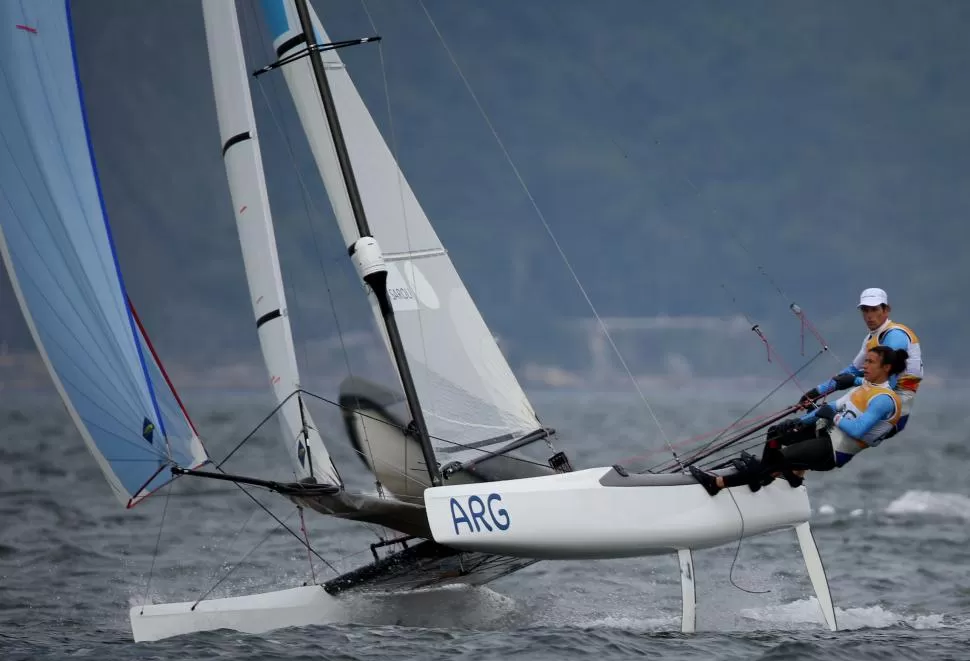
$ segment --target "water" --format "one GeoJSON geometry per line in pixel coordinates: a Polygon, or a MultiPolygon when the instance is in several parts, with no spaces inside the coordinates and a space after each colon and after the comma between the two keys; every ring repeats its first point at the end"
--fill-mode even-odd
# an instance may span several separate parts
{"type": "MultiPolygon", "coordinates": [[[[220,596],[295,586],[311,579],[305,551],[285,534],[269,535],[277,525],[232,486],[179,480],[170,497],[156,496],[127,512],[115,500],[58,402],[45,395],[6,395],[0,406],[0,658],[5,660],[77,657],[125,659],[187,658],[278,659],[624,659],[636,656],[670,659],[965,659],[970,638],[970,552],[967,545],[970,505],[968,414],[965,395],[926,389],[921,393],[912,422],[905,435],[859,457],[843,471],[810,476],[813,525],[829,578],[842,632],[825,631],[792,533],[785,532],[695,554],[698,589],[698,635],[679,634],[680,590],[675,557],[586,562],[543,562],[486,587],[341,601],[328,625],[250,635],[227,631],[199,633],[151,643],[132,643],[127,609],[146,601],[181,601],[199,596],[238,562],[238,568],[211,593],[220,596]]],[[[665,445],[641,403],[629,395],[540,393],[532,399],[579,466],[600,465],[665,445]]],[[[691,389],[668,394],[647,393],[667,433],[675,440],[727,423],[758,395],[691,389]]],[[[263,398],[229,395],[188,401],[213,455],[220,458],[261,417],[263,398]]],[[[340,572],[366,562],[373,533],[362,527],[312,516],[307,518],[311,541],[340,572]]],[[[245,447],[230,469],[285,478],[285,456],[268,436],[245,447]]],[[[340,438],[330,444],[345,478],[366,489],[366,474],[340,438]]],[[[260,494],[261,499],[298,531],[299,520],[281,498],[260,494]]],[[[314,411],[322,427],[337,429],[335,415],[314,411]]],[[[314,566],[318,579],[334,575],[319,560],[314,566]]]]}

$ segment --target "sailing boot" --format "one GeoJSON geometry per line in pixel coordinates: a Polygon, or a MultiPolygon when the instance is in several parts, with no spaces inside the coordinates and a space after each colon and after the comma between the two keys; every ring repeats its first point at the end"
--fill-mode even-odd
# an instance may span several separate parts
{"type": "Polygon", "coordinates": [[[750,464],[742,459],[742,458],[738,457],[731,460],[730,463],[736,470],[736,474],[731,477],[731,486],[738,486],[745,484],[749,486],[752,491],[757,491],[760,487],[760,482],[755,485],[754,475],[750,469],[750,464]]]}
{"type": "Polygon", "coordinates": [[[795,474],[791,469],[785,469],[782,471],[782,475],[786,480],[792,488],[797,488],[803,484],[804,478],[795,474]]]}
{"type": "Polygon", "coordinates": [[[757,492],[763,486],[771,482],[773,478],[763,470],[762,462],[746,451],[742,451],[738,458],[732,462],[740,473],[746,474],[749,477],[747,483],[752,492],[757,492]]]}

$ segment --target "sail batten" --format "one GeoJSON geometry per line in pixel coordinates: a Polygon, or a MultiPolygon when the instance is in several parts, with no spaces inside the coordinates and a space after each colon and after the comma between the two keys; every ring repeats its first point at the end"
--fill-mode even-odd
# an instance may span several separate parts
{"type": "Polygon", "coordinates": [[[130,310],[102,194],[86,118],[71,27],[69,4],[58,0],[39,0],[28,3],[0,3],[0,249],[17,299],[41,357],[75,425],[120,501],[131,506],[170,480],[169,466],[197,467],[209,460],[183,408],[172,404],[178,399],[130,310]]]}

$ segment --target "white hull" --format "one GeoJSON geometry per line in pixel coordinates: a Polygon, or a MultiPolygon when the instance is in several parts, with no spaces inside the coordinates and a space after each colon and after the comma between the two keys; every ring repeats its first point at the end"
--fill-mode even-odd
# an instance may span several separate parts
{"type": "Polygon", "coordinates": [[[808,521],[812,512],[805,487],[791,488],[785,480],[778,480],[754,493],[746,486],[724,490],[713,498],[688,475],[635,475],[625,478],[610,468],[595,468],[563,474],[525,479],[430,488],[423,494],[435,542],[461,549],[506,555],[553,559],[612,558],[676,553],[681,550],[715,547],[745,537],[797,526],[808,521]]]}
{"type": "Polygon", "coordinates": [[[219,629],[227,629],[256,634],[280,628],[325,624],[332,621],[339,605],[336,599],[327,594],[321,586],[306,586],[259,594],[201,601],[192,609],[194,602],[185,602],[132,607],[130,614],[132,632],[135,642],[156,640],[195,632],[219,629]]]}
{"type": "MultiPolygon", "coordinates": [[[[431,488],[425,490],[425,501],[434,538],[439,543],[469,551],[545,559],[610,558],[675,553],[679,557],[683,596],[682,631],[695,631],[695,578],[690,551],[735,542],[740,538],[790,528],[794,530],[827,627],[836,630],[834,608],[820,558],[809,528],[810,506],[805,487],[792,488],[780,479],[754,493],[744,486],[723,491],[713,498],[689,477],[681,475],[622,476],[611,468],[596,468],[552,476],[431,488]]],[[[341,603],[318,585],[253,595],[203,601],[193,608],[193,601],[131,608],[131,628],[136,641],[154,640],[194,632],[224,628],[256,634],[278,628],[329,623],[339,617],[341,603]]]]}

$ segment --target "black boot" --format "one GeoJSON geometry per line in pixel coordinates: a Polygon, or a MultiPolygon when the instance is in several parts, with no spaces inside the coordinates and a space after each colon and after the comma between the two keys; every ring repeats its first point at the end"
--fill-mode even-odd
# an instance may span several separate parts
{"type": "Polygon", "coordinates": [[[804,478],[800,476],[795,475],[794,472],[788,469],[782,471],[783,476],[792,488],[797,488],[803,484],[804,478]]]}
{"type": "Polygon", "coordinates": [[[736,475],[732,476],[730,486],[739,486],[746,483],[753,492],[757,491],[761,488],[760,475],[760,464],[754,457],[744,451],[740,456],[730,461],[730,464],[736,469],[736,475]]]}

